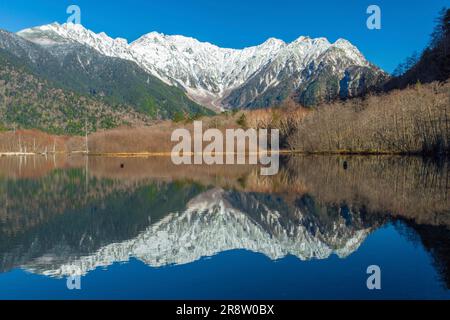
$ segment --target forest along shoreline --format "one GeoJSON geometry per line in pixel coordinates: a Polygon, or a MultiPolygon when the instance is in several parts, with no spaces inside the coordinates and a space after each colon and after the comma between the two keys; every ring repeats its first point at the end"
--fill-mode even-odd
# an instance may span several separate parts
{"type": "Polygon", "coordinates": [[[280,153],[287,154],[386,155],[413,155],[448,156],[450,148],[450,83],[435,82],[428,84],[416,84],[402,90],[394,90],[388,93],[366,95],[365,97],[321,105],[313,109],[303,108],[291,100],[287,100],[279,107],[259,110],[239,111],[228,111],[218,115],[201,117],[197,119],[188,118],[177,120],[158,121],[151,125],[138,127],[123,127],[89,133],[84,136],[69,136],[53,135],[36,129],[4,131],[0,132],[0,156],[21,156],[63,154],[85,154],[95,156],[139,156],[169,156],[174,145],[171,141],[172,132],[180,127],[193,131],[193,120],[202,121],[204,129],[217,128],[223,132],[227,129],[280,129],[280,153]]]}

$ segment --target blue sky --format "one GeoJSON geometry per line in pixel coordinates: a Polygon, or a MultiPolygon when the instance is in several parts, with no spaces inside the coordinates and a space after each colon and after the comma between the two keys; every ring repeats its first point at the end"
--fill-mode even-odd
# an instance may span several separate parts
{"type": "Polygon", "coordinates": [[[368,59],[388,71],[392,71],[399,63],[413,52],[422,50],[428,42],[435,18],[441,8],[450,4],[450,0],[281,0],[128,0],[124,1],[88,0],[0,0],[0,28],[15,32],[28,27],[50,23],[56,21],[62,23],[67,20],[66,8],[73,3],[81,7],[82,13],[82,25],[96,32],[103,31],[113,37],[122,37],[131,41],[146,33],[153,31],[190,36],[225,47],[240,48],[260,44],[270,37],[291,41],[302,35],[314,37],[326,37],[331,41],[345,37],[358,47],[368,59]],[[382,13],[382,30],[370,30],[366,28],[366,8],[372,4],[380,6],[382,13]]]}

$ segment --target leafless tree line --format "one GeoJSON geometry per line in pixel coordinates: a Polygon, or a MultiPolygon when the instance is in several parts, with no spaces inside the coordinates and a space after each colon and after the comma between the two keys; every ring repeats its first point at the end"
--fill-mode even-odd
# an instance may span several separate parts
{"type": "Polygon", "coordinates": [[[362,99],[354,99],[321,106],[304,118],[288,140],[289,147],[296,151],[310,153],[372,153],[377,154],[386,153],[413,154],[417,153],[436,154],[448,153],[450,142],[450,83],[441,84],[436,83],[425,85],[418,84],[403,90],[398,90],[382,95],[372,95],[362,99]]]}

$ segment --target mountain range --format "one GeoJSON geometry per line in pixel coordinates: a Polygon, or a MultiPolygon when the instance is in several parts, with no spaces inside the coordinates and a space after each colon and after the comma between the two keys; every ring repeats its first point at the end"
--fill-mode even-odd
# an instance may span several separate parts
{"type": "MultiPolygon", "coordinates": [[[[181,89],[167,85],[147,72],[131,61],[105,56],[90,47],[76,43],[51,47],[38,45],[10,32],[0,31],[0,54],[3,62],[0,66],[4,75],[1,79],[9,83],[16,82],[18,73],[34,78],[49,88],[62,90],[67,95],[74,93],[102,102],[113,113],[117,110],[132,110],[149,119],[162,118],[171,118],[175,113],[180,112],[191,114],[206,113],[211,113],[203,107],[190,100],[181,89]]],[[[73,119],[64,113],[60,122],[54,118],[44,122],[42,112],[33,112],[36,108],[30,108],[30,104],[46,105],[52,115],[61,113],[61,109],[75,109],[67,103],[58,103],[56,107],[49,99],[25,99],[24,94],[25,90],[20,83],[10,89],[14,92],[4,92],[4,103],[1,108],[7,121],[14,119],[21,125],[27,127],[25,121],[44,124],[43,128],[57,127],[67,132],[70,126],[69,122],[80,118],[73,119]],[[11,111],[17,109],[24,115],[19,116],[11,111]]],[[[95,114],[89,113],[81,117],[93,118],[95,114]]],[[[78,109],[71,112],[78,113],[78,109]]],[[[132,120],[130,124],[137,124],[132,120]]],[[[91,100],[89,105],[93,104],[91,100]]]]}
{"type": "Polygon", "coordinates": [[[333,43],[324,38],[311,39],[303,36],[290,43],[272,38],[260,45],[243,49],[226,49],[188,37],[151,32],[131,43],[121,38],[113,39],[104,33],[94,33],[81,25],[53,23],[20,31],[16,34],[5,31],[0,31],[0,79],[7,89],[0,90],[0,125],[8,126],[12,123],[28,128],[37,128],[57,133],[81,134],[84,122],[87,118],[90,130],[114,127],[122,124],[137,125],[156,119],[172,119],[178,115],[187,116],[203,115],[226,109],[261,108],[277,105],[290,97],[306,107],[339,98],[343,99],[360,95],[373,87],[378,87],[388,79],[387,74],[366,60],[356,47],[346,40],[340,39],[333,43]],[[65,97],[54,99],[51,93],[56,91],[65,97]],[[24,81],[20,79],[33,79],[33,86],[24,81]]]}
{"type": "Polygon", "coordinates": [[[154,32],[148,33],[130,44],[124,38],[112,39],[104,33],[97,34],[79,25],[54,23],[49,25],[23,30],[17,34],[23,38],[55,51],[61,46],[66,47],[75,44],[81,44],[91,48],[104,56],[118,58],[134,62],[144,70],[169,85],[183,88],[190,98],[200,104],[215,108],[242,108],[267,107],[280,102],[290,95],[296,96],[299,102],[305,105],[310,105],[338,97],[350,97],[360,94],[368,88],[384,81],[387,76],[384,72],[366,60],[356,47],[346,40],[340,39],[331,44],[326,38],[313,39],[303,36],[289,44],[272,37],[260,45],[239,50],[223,48],[191,38],[177,35],[172,36],[154,32]]]}

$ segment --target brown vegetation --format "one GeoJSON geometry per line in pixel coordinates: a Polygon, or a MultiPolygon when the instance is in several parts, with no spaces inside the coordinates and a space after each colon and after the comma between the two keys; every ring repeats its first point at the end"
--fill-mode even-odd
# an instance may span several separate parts
{"type": "MultiPolygon", "coordinates": [[[[312,153],[383,154],[415,154],[419,153],[436,154],[448,153],[450,142],[450,83],[443,84],[433,83],[426,85],[416,85],[407,89],[394,91],[381,95],[370,95],[363,99],[355,99],[321,106],[314,109],[305,109],[288,100],[282,107],[261,110],[228,112],[212,117],[204,117],[200,119],[203,123],[203,129],[216,128],[223,132],[227,129],[244,128],[280,129],[281,148],[297,152],[312,153]]],[[[51,136],[34,130],[30,131],[0,132],[0,152],[34,152],[38,153],[67,152],[89,152],[94,154],[169,153],[175,144],[171,139],[172,131],[178,128],[186,128],[192,132],[194,118],[180,122],[160,121],[151,125],[132,128],[127,127],[95,132],[89,136],[87,149],[84,137],[51,136]]]]}
{"type": "MultiPolygon", "coordinates": [[[[119,153],[169,153],[176,143],[171,142],[171,135],[174,130],[178,128],[186,128],[192,133],[194,119],[189,119],[182,122],[165,121],[161,121],[150,126],[131,128],[125,127],[93,133],[89,137],[89,152],[98,154],[119,153]]],[[[214,128],[221,130],[224,133],[226,129],[249,128],[254,128],[279,129],[282,141],[285,141],[288,137],[300,123],[309,111],[299,107],[292,102],[287,101],[282,107],[277,108],[251,111],[225,112],[223,114],[211,117],[203,117],[197,120],[201,120],[203,125],[203,130],[214,128]]],[[[83,145],[79,146],[79,140],[73,143],[70,141],[68,149],[72,150],[79,149],[84,150],[83,145]]]]}
{"type": "Polygon", "coordinates": [[[287,99],[280,107],[249,111],[246,115],[248,127],[259,129],[277,129],[280,131],[281,147],[287,147],[286,142],[289,136],[293,134],[305,118],[311,111],[311,109],[304,108],[300,105],[296,103],[291,99],[287,99]]]}
{"type": "Polygon", "coordinates": [[[43,153],[68,152],[67,143],[72,138],[65,136],[55,136],[36,130],[18,130],[14,131],[10,131],[0,132],[0,153],[43,153]]]}
{"type": "Polygon", "coordinates": [[[353,99],[346,102],[337,102],[333,104],[320,106],[300,123],[295,132],[288,140],[291,150],[310,153],[371,153],[375,154],[390,153],[406,154],[423,153],[448,153],[450,145],[450,83],[443,84],[434,83],[427,85],[417,85],[401,91],[397,90],[385,95],[372,95],[362,99],[353,99]]]}

